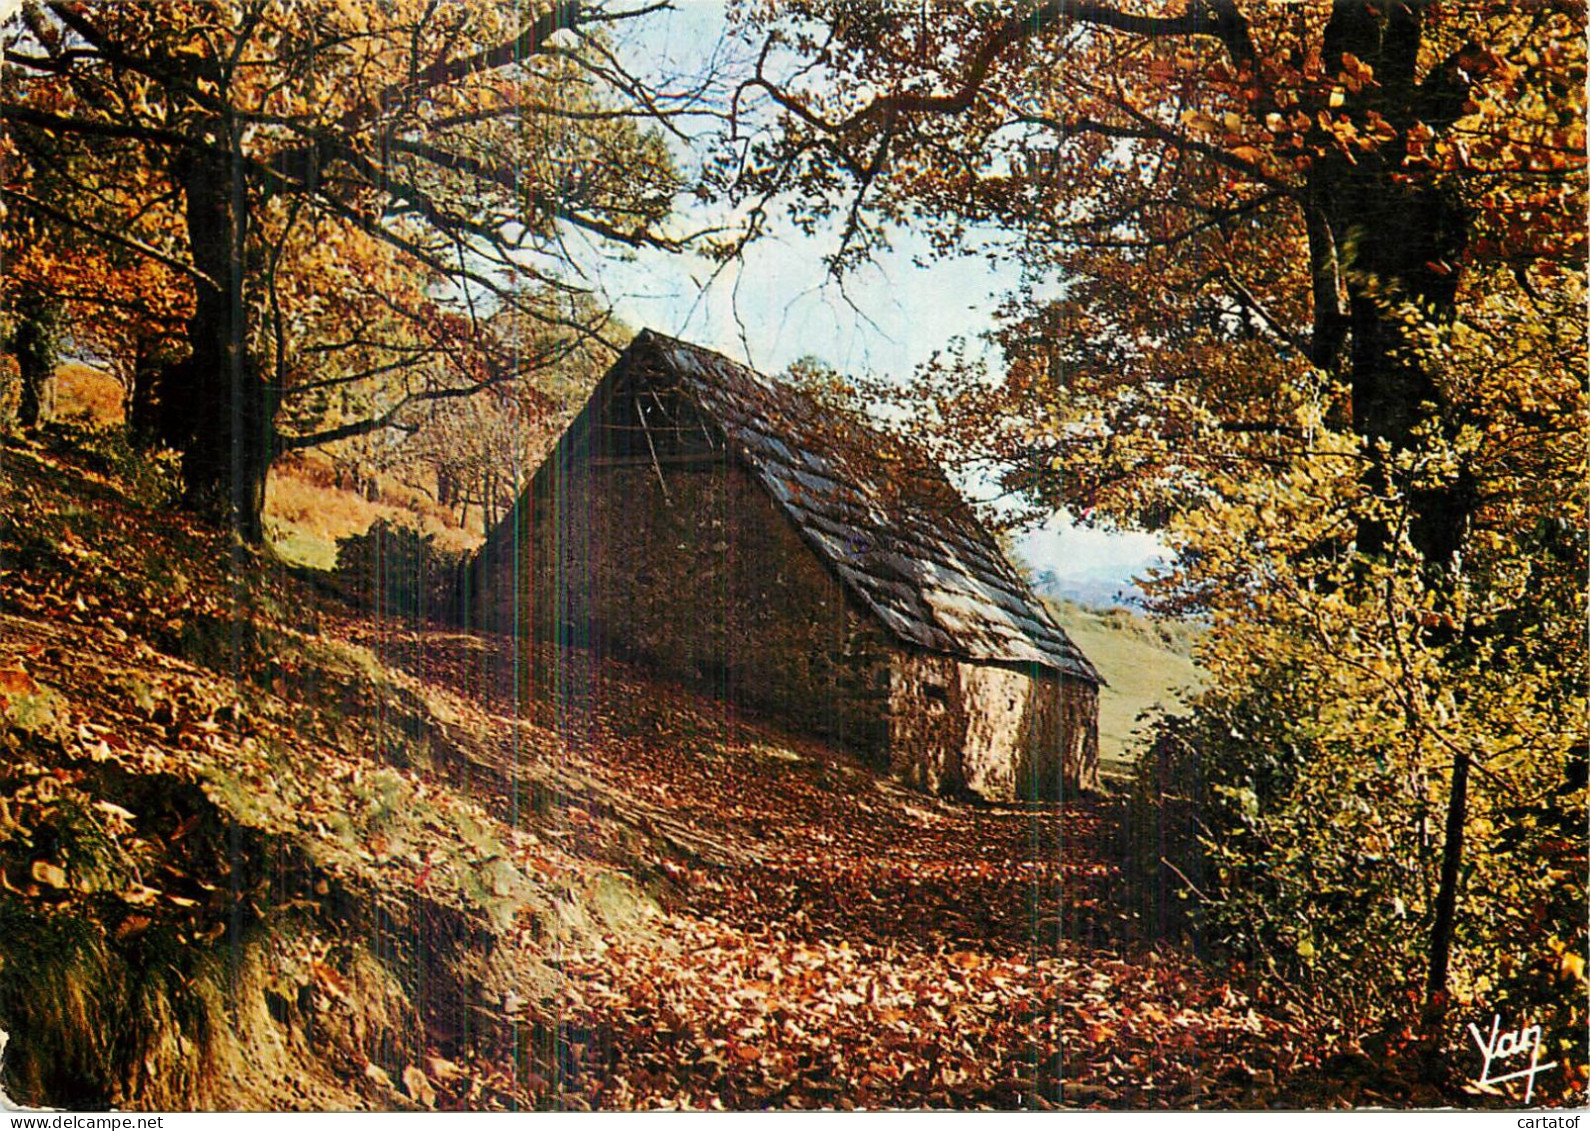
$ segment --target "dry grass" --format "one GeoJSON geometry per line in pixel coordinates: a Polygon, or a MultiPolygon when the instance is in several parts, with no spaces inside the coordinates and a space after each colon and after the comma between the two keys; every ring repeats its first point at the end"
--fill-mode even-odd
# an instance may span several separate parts
{"type": "Polygon", "coordinates": [[[56,421],[79,423],[97,427],[108,427],[122,424],[125,419],[124,391],[120,383],[106,372],[76,363],[66,363],[56,368],[50,387],[44,393],[45,413],[56,421]]]}
{"type": "MultiPolygon", "coordinates": [[[[413,484],[391,475],[378,476],[380,498],[372,503],[353,491],[338,487],[335,467],[330,456],[314,451],[290,454],[279,461],[268,478],[265,516],[266,529],[276,552],[284,559],[307,567],[330,570],[336,567],[337,541],[364,532],[379,519],[417,528],[443,550],[464,551],[476,548],[483,539],[478,509],[461,528],[454,515],[413,484]]],[[[103,428],[121,425],[125,420],[123,389],[108,373],[72,361],[59,366],[45,392],[45,415],[53,420],[103,428]]]]}
{"type": "Polygon", "coordinates": [[[338,540],[367,531],[379,519],[417,528],[433,539],[438,549],[464,551],[478,546],[482,537],[478,528],[459,528],[451,514],[414,487],[386,476],[379,477],[381,499],[373,503],[351,490],[337,487],[330,460],[315,453],[281,460],[269,475],[264,516],[267,533],[277,554],[289,561],[316,569],[335,569],[338,540]]]}

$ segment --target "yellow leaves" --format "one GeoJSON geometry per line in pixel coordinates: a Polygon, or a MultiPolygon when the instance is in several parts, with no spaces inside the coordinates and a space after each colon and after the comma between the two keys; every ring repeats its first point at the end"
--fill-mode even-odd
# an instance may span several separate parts
{"type": "Polygon", "coordinates": [[[336,0],[336,9],[348,28],[357,32],[365,32],[369,30],[369,20],[368,5],[356,0],[336,0]]]}
{"type": "Polygon", "coordinates": [[[311,962],[310,971],[313,983],[329,997],[336,1000],[346,1000],[350,996],[351,988],[345,978],[332,967],[320,960],[311,962]]]}
{"type": "Polygon", "coordinates": [[[465,1074],[463,1070],[456,1062],[438,1056],[426,1056],[423,1063],[424,1071],[429,1078],[447,1083],[464,1078],[465,1074]]]}
{"type": "Polygon", "coordinates": [[[118,833],[130,831],[136,819],[136,815],[125,808],[112,802],[102,799],[97,799],[92,806],[104,816],[107,830],[113,833],[118,833]]]}
{"type": "Polygon", "coordinates": [[[0,695],[16,698],[36,696],[41,693],[41,687],[28,673],[20,668],[0,670],[0,695]]]}
{"type": "Polygon", "coordinates": [[[404,1068],[402,1075],[404,1089],[413,1101],[427,1108],[434,1108],[437,1101],[437,1092],[421,1069],[415,1065],[409,1065],[404,1068]]]}
{"type": "Polygon", "coordinates": [[[763,1054],[759,1048],[751,1044],[742,1042],[730,1042],[730,1048],[733,1055],[741,1061],[754,1063],[760,1060],[763,1054]]]}
{"type": "Polygon", "coordinates": [[[1585,957],[1572,951],[1562,939],[1553,938],[1548,941],[1548,949],[1556,961],[1556,972],[1559,979],[1565,981],[1572,981],[1584,984],[1590,983],[1590,979],[1587,975],[1585,957]]]}
{"type": "Polygon", "coordinates": [[[1397,136],[1397,130],[1377,112],[1369,109],[1364,116],[1365,128],[1363,132],[1377,143],[1383,144],[1395,140],[1397,136]]]}
{"type": "Polygon", "coordinates": [[[165,894],[155,888],[140,884],[135,884],[119,893],[119,899],[130,906],[151,907],[165,894]]]}
{"type": "Polygon", "coordinates": [[[46,861],[40,860],[33,863],[30,869],[30,876],[37,882],[61,891],[69,886],[66,870],[59,865],[46,861]]]}
{"type": "Polygon", "coordinates": [[[1167,87],[1178,79],[1179,75],[1175,64],[1172,60],[1157,55],[1148,59],[1144,64],[1143,74],[1147,82],[1153,87],[1167,87]]]}
{"type": "Polygon", "coordinates": [[[1361,83],[1366,83],[1373,79],[1373,68],[1359,59],[1353,53],[1345,52],[1341,55],[1342,73],[1361,83]]]}

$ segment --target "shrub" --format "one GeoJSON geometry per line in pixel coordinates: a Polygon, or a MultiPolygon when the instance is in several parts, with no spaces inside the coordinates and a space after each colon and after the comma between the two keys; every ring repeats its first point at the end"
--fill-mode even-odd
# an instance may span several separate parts
{"type": "MultiPolygon", "coordinates": [[[[1158,720],[1149,756],[1140,763],[1121,833],[1127,898],[1140,923],[1156,936],[1187,940],[1207,958],[1289,987],[1293,998],[1371,1045],[1414,1051],[1428,1036],[1424,1002],[1451,761],[1413,743],[1390,716],[1377,728],[1342,729],[1336,714],[1340,698],[1310,664],[1258,666],[1246,687],[1205,692],[1187,713],[1158,720]]],[[[1542,1056],[1564,1066],[1538,1085],[1535,1095],[1568,1094],[1586,1078],[1585,851],[1586,751],[1581,742],[1567,753],[1544,746],[1534,751],[1528,785],[1516,792],[1471,788],[1445,1041],[1472,1053],[1464,1025],[1500,1015],[1505,1029],[1540,1023],[1546,1040],[1542,1056]]],[[[1436,1056],[1436,1070],[1462,1075],[1464,1059],[1436,1056]]]]}
{"type": "Polygon", "coordinates": [[[1131,908],[1152,936],[1190,942],[1202,952],[1251,965],[1273,966],[1274,935],[1254,916],[1268,917],[1270,898],[1262,867],[1248,867],[1248,857],[1261,861],[1269,846],[1263,816],[1277,812],[1296,785],[1301,766],[1319,754],[1311,742],[1288,730],[1287,720],[1296,718],[1295,672],[1245,690],[1239,695],[1204,692],[1186,714],[1161,714],[1151,725],[1148,755],[1138,763],[1125,812],[1122,840],[1131,908]]]}
{"type": "Polygon", "coordinates": [[[0,354],[0,436],[15,435],[20,429],[19,413],[22,391],[21,377],[15,358],[8,354],[0,354]]]}
{"type": "Polygon", "coordinates": [[[104,426],[73,421],[54,421],[44,427],[44,435],[60,449],[70,452],[75,461],[89,470],[119,481],[129,497],[151,508],[163,507],[175,501],[180,495],[180,455],[170,450],[145,451],[133,444],[126,428],[120,425],[104,426]]]}
{"type": "Polygon", "coordinates": [[[429,619],[448,619],[456,613],[463,553],[436,548],[432,538],[415,530],[383,519],[375,521],[365,533],[338,540],[338,571],[346,591],[369,610],[372,615],[417,623],[429,619]]]}

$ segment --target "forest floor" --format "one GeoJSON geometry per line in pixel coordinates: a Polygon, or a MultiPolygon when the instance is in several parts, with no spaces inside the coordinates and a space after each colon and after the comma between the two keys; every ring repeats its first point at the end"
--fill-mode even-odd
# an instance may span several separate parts
{"type": "Polygon", "coordinates": [[[552,658],[516,652],[512,641],[373,617],[312,578],[174,514],[108,462],[46,444],[9,444],[0,458],[0,1027],[12,1035],[3,1087],[22,1103],[137,1108],[1241,1108],[1435,1105],[1440,1094],[1381,1070],[1341,1032],[1319,1028],[1278,988],[1238,984],[1177,949],[1143,943],[1115,897],[1117,801],[1103,796],[1033,807],[948,803],[909,791],[857,760],[605,659],[564,660],[561,696],[529,698],[524,687],[552,658]]]}

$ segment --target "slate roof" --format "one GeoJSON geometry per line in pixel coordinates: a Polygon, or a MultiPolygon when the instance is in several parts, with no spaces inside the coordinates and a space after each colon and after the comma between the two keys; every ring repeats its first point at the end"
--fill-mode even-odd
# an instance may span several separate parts
{"type": "Polygon", "coordinates": [[[775,383],[719,354],[649,331],[640,333],[617,365],[675,385],[714,423],[818,555],[897,639],[926,649],[977,660],[1038,664],[1099,685],[1104,680],[1037,600],[939,468],[916,448],[824,409],[804,393],[775,383]]]}

